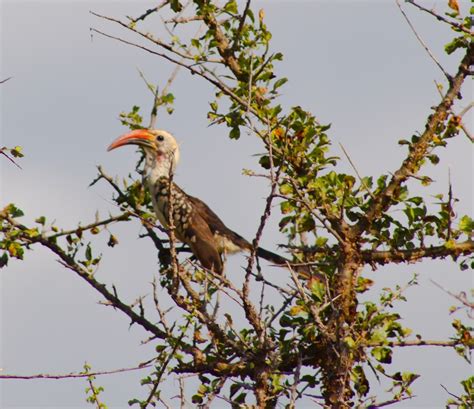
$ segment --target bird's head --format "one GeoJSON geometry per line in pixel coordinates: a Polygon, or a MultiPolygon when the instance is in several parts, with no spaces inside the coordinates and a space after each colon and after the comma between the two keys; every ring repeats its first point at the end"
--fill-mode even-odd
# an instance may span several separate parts
{"type": "Polygon", "coordinates": [[[139,129],[130,132],[119,137],[111,143],[107,150],[110,151],[116,148],[127,145],[137,145],[142,148],[146,156],[146,166],[156,168],[160,168],[165,176],[174,170],[179,160],[179,147],[174,137],[166,131],[155,129],[139,129]]]}

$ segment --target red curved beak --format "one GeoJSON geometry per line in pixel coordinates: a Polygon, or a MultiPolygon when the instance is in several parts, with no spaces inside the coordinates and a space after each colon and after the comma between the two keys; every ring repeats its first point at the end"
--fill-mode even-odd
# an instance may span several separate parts
{"type": "Polygon", "coordinates": [[[152,144],[156,138],[146,129],[139,129],[130,132],[119,137],[112,142],[107,149],[108,152],[116,148],[126,145],[132,144],[146,146],[153,146],[152,144]]]}

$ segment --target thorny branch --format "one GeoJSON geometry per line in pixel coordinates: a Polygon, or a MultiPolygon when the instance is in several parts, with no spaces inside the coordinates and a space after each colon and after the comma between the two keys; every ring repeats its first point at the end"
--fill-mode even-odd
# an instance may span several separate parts
{"type": "Polygon", "coordinates": [[[372,224],[375,219],[376,219],[393,204],[393,200],[399,190],[401,185],[412,175],[417,173],[421,162],[428,151],[431,142],[436,134],[437,128],[446,118],[455,100],[460,93],[461,87],[465,79],[469,72],[469,67],[473,64],[474,56],[474,43],[471,43],[468,47],[456,74],[451,81],[449,88],[441,102],[435,109],[434,112],[428,119],[425,130],[417,142],[415,142],[411,148],[407,157],[404,161],[401,166],[393,175],[390,181],[387,185],[376,197],[372,202],[368,210],[364,216],[352,230],[354,236],[361,236],[372,224]]]}
{"type": "Polygon", "coordinates": [[[132,323],[136,323],[159,338],[166,339],[166,333],[153,324],[143,316],[137,313],[128,305],[123,302],[118,296],[107,289],[105,284],[98,281],[86,270],[77,263],[72,256],[68,255],[55,241],[41,235],[31,238],[27,228],[10,217],[3,211],[0,215],[2,219],[6,220],[10,225],[16,228],[20,232],[22,240],[26,243],[39,243],[50,250],[60,258],[59,262],[66,267],[75,273],[84,280],[97,291],[116,308],[120,310],[124,313],[131,319],[132,323]]]}

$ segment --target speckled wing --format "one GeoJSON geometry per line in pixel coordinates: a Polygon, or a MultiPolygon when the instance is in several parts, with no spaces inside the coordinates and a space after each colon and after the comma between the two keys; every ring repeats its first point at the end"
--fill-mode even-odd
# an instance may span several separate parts
{"type": "Polygon", "coordinates": [[[153,204],[158,218],[164,227],[168,227],[169,198],[171,193],[171,198],[173,205],[173,218],[175,229],[175,234],[178,239],[188,245],[203,267],[217,273],[221,274],[223,270],[222,262],[217,244],[207,222],[203,218],[199,211],[189,199],[189,196],[173,182],[171,192],[169,192],[169,180],[165,178],[161,178],[153,187],[153,204]]]}

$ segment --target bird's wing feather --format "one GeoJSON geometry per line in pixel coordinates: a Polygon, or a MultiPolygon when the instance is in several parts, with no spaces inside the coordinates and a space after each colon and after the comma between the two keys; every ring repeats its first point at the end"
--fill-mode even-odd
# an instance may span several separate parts
{"type": "Polygon", "coordinates": [[[184,242],[189,245],[193,253],[198,259],[203,267],[219,274],[221,274],[223,270],[222,261],[212,233],[207,223],[203,219],[200,214],[193,210],[191,217],[191,221],[188,225],[182,232],[184,242]]]}
{"type": "MultiPolygon", "coordinates": [[[[208,225],[213,234],[223,235],[242,249],[251,250],[252,246],[248,241],[238,234],[227,227],[222,221],[204,202],[197,198],[186,194],[195,209],[208,225]]],[[[257,250],[257,256],[265,259],[276,264],[286,266],[289,260],[263,248],[259,247],[257,250]]]]}
{"type": "Polygon", "coordinates": [[[241,236],[227,227],[217,215],[210,209],[208,205],[199,199],[193,196],[187,195],[188,199],[192,204],[196,211],[208,225],[211,232],[215,235],[223,236],[229,239],[233,243],[237,246],[244,250],[247,249],[248,251],[251,247],[251,244],[241,236]]]}

